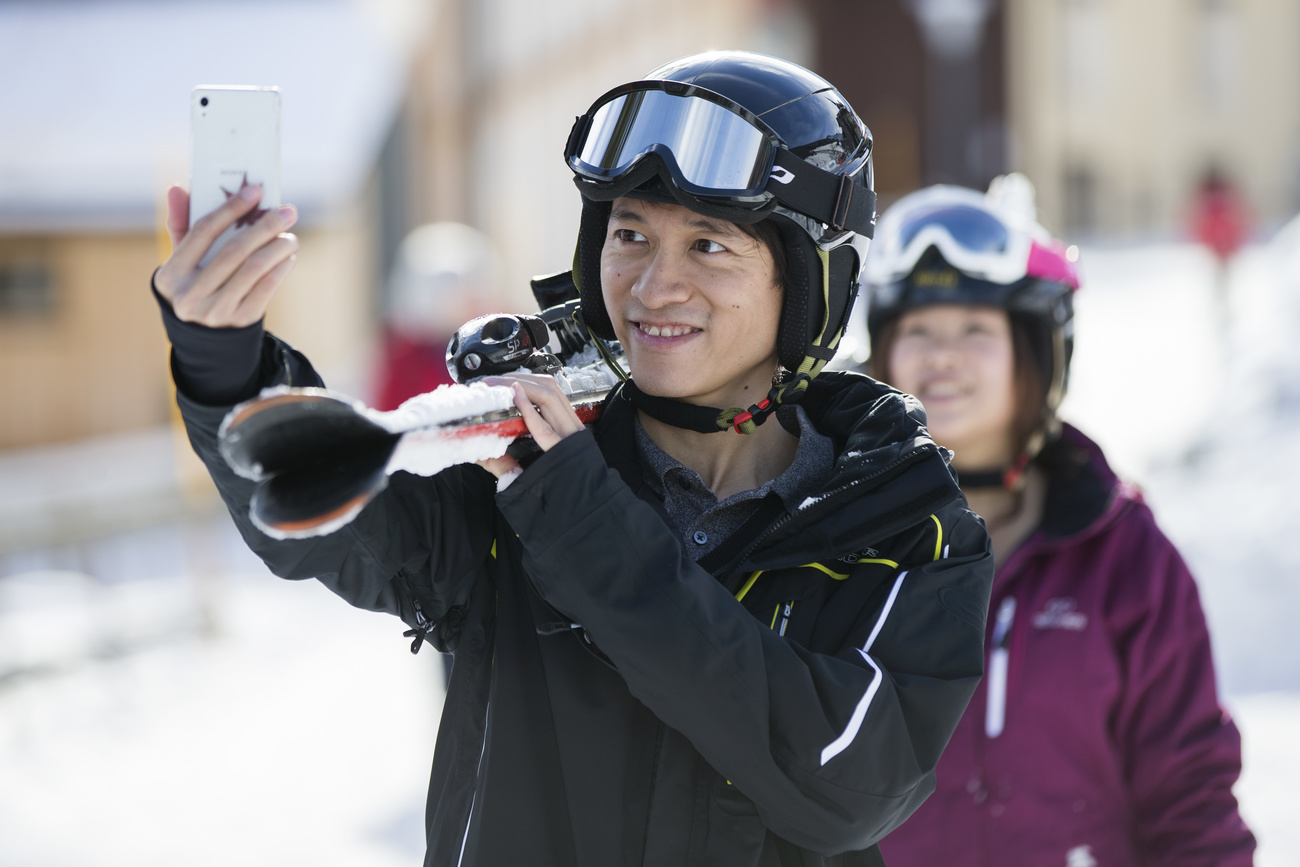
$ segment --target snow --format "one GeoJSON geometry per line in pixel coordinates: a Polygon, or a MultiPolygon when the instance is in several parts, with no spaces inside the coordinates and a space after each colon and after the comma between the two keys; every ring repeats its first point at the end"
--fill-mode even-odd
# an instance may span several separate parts
{"type": "Polygon", "coordinates": [[[390,473],[401,470],[424,476],[431,476],[453,465],[501,457],[514,437],[487,434],[468,437],[451,437],[437,430],[412,432],[404,436],[390,459],[386,472],[390,473]]]}
{"type": "MultiPolygon", "coordinates": [[[[314,582],[284,582],[267,575],[221,517],[24,550],[0,546],[0,865],[34,867],[194,864],[389,865],[419,863],[425,789],[442,694],[435,653],[410,656],[397,619],[353,611],[314,582]]],[[[1259,838],[1258,867],[1300,864],[1295,788],[1300,772],[1300,654],[1294,650],[1294,612],[1300,609],[1299,555],[1288,528],[1300,522],[1300,341],[1300,221],[1273,244],[1249,247],[1233,266],[1226,305],[1215,298],[1212,261],[1194,247],[1172,244],[1082,249],[1076,365],[1064,415],[1102,443],[1121,472],[1142,485],[1158,519],[1196,573],[1215,646],[1222,698],[1243,734],[1244,773],[1236,789],[1243,814],[1259,838]]],[[[40,473],[22,475],[0,461],[0,500],[9,516],[65,505],[87,463],[49,451],[40,473]]],[[[165,476],[144,449],[128,443],[120,453],[151,478],[165,476]]],[[[130,490],[130,467],[106,466],[130,490]]]]}
{"type": "Polygon", "coordinates": [[[507,386],[490,386],[483,383],[440,385],[432,391],[409,399],[395,410],[384,412],[366,410],[366,416],[394,434],[443,424],[460,419],[474,417],[510,409],[513,405],[513,391],[507,386]]]}
{"type": "MultiPolygon", "coordinates": [[[[50,589],[63,618],[49,622],[51,598],[14,610],[11,596],[0,602],[0,637],[37,636],[42,665],[19,671],[12,665],[0,674],[0,863],[8,867],[287,864],[387,867],[418,862],[423,850],[422,807],[442,694],[436,653],[409,654],[398,619],[355,612],[314,582],[284,582],[272,577],[243,549],[224,515],[218,520],[170,527],[205,556],[172,561],[173,574],[151,581],[64,575],[50,589]],[[141,620],[141,613],[171,607],[171,631],[157,631],[141,620]],[[80,635],[95,619],[104,641],[80,635]],[[134,625],[120,618],[134,608],[134,625]]],[[[43,576],[10,576],[1,585],[41,583],[43,576]]]]}

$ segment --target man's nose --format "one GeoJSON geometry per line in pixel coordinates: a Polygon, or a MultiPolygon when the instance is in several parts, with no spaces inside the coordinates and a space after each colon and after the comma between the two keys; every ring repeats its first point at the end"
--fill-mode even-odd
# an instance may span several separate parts
{"type": "Polygon", "coordinates": [[[687,263],[684,257],[659,248],[654,253],[647,267],[635,282],[632,288],[632,294],[646,309],[655,309],[682,302],[690,296],[692,289],[687,272],[687,263]]]}

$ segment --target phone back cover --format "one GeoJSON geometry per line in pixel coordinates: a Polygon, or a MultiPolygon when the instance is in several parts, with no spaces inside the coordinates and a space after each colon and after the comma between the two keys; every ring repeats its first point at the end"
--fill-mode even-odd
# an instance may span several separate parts
{"type": "Polygon", "coordinates": [[[246,185],[262,185],[263,194],[256,208],[219,236],[199,263],[201,267],[227,242],[268,210],[280,205],[280,93],[274,87],[200,86],[191,91],[191,132],[190,225],[222,204],[246,185]]]}

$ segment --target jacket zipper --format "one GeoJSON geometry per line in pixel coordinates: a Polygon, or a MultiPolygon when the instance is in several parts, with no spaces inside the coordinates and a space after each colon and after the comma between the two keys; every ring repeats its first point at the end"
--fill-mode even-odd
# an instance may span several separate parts
{"type": "Polygon", "coordinates": [[[1000,736],[1005,726],[1010,633],[1016,606],[1015,596],[1008,596],[1002,601],[997,612],[989,660],[988,684],[985,726],[986,736],[991,739],[1000,736]]]}
{"type": "Polygon", "coordinates": [[[416,623],[416,628],[403,632],[403,637],[414,637],[410,649],[412,654],[417,654],[430,633],[438,626],[438,622],[429,620],[425,615],[421,605],[407,582],[408,573],[402,567],[393,577],[401,596],[411,603],[411,607],[416,623]]]}

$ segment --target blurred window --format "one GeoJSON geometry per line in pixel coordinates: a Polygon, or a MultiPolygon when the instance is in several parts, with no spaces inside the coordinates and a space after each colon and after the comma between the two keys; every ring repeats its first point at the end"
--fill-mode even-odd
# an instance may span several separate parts
{"type": "Polygon", "coordinates": [[[1065,208],[1065,220],[1066,236],[1087,235],[1097,230],[1098,201],[1097,179],[1093,171],[1087,167],[1076,165],[1066,169],[1064,178],[1065,208]]]}
{"type": "Polygon", "coordinates": [[[1239,25],[1237,11],[1229,0],[1204,0],[1201,7],[1199,27],[1200,42],[1195,53],[1200,62],[1199,79],[1205,101],[1211,108],[1222,109],[1231,105],[1237,88],[1237,75],[1241,62],[1238,50],[1239,36],[1238,31],[1239,25]]]}
{"type": "Polygon", "coordinates": [[[1110,69],[1113,62],[1110,29],[1107,12],[1099,0],[1065,0],[1063,13],[1064,47],[1062,54],[1066,99],[1073,101],[1092,101],[1102,99],[1106,94],[1110,69]]]}
{"type": "Polygon", "coordinates": [[[0,239],[0,318],[47,316],[55,311],[55,283],[47,244],[39,240],[25,239],[0,239]]]}

